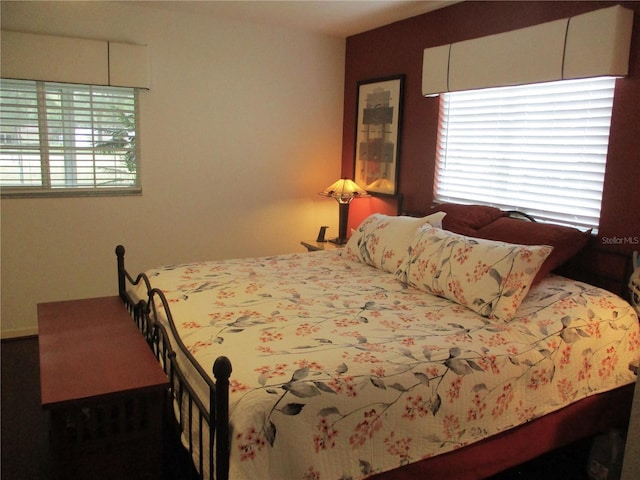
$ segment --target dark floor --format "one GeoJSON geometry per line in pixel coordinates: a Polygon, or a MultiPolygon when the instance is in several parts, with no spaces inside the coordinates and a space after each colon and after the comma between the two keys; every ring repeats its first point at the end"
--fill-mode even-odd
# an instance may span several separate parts
{"type": "MultiPolygon", "coordinates": [[[[2,480],[49,480],[51,476],[51,464],[49,456],[48,433],[48,415],[42,409],[40,403],[39,368],[38,346],[36,336],[31,338],[1,341],[1,475],[2,480]]],[[[586,468],[591,442],[585,441],[545,456],[496,476],[490,480],[588,480],[586,468]]],[[[190,480],[192,476],[188,464],[176,440],[167,437],[165,449],[167,460],[164,470],[166,480],[190,480]]]]}

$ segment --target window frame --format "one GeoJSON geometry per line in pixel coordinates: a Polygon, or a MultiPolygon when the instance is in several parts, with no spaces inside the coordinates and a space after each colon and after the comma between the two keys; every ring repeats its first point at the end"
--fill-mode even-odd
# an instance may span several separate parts
{"type": "Polygon", "coordinates": [[[449,93],[441,95],[435,160],[433,190],[434,202],[474,203],[530,213],[539,220],[562,224],[585,230],[599,228],[615,90],[615,77],[597,77],[589,79],[572,80],[449,93]],[[457,93],[455,108],[470,108],[456,111],[458,123],[449,138],[446,128],[452,100],[457,93]],[[443,180],[446,162],[454,163],[448,179],[443,180]],[[565,108],[579,105],[583,110],[576,111],[565,108]],[[576,194],[568,196],[567,191],[574,187],[576,194]],[[449,153],[454,141],[456,152],[449,153]],[[453,181],[443,189],[441,184],[453,181]],[[480,176],[470,173],[477,170],[480,176]]]}
{"type": "MultiPolygon", "coordinates": [[[[3,185],[0,180],[0,198],[37,198],[107,196],[123,196],[138,195],[142,194],[140,151],[140,136],[139,93],[137,88],[104,86],[100,85],[70,84],[66,83],[7,79],[2,78],[2,82],[22,82],[33,84],[37,100],[34,111],[37,115],[38,142],[33,151],[37,151],[41,180],[40,185],[3,185]],[[98,92],[108,90],[115,96],[118,91],[127,91],[133,102],[133,108],[128,110],[119,110],[120,114],[134,114],[134,133],[132,137],[135,143],[135,171],[131,184],[120,186],[102,186],[94,180],[94,184],[74,186],[66,181],[67,175],[77,175],[79,164],[73,161],[69,168],[61,167],[65,179],[58,187],[52,180],[51,170],[52,156],[50,150],[57,150],[57,157],[63,156],[65,163],[68,156],[75,157],[82,149],[76,146],[68,148],[69,143],[62,142],[62,147],[52,148],[50,138],[54,136],[55,128],[48,129],[47,118],[53,108],[48,106],[46,99],[52,89],[61,88],[60,99],[68,99],[74,86],[86,91],[91,107],[87,112],[91,119],[90,136],[92,141],[104,135],[96,133],[105,128],[98,128],[94,119],[99,113],[98,107],[94,107],[93,98],[98,92]]],[[[91,160],[86,160],[94,173],[100,168],[97,163],[101,147],[94,143],[89,149],[91,160]]],[[[60,120],[77,115],[80,107],[68,109],[60,105],[59,110],[60,120]]],[[[81,123],[71,123],[74,130],[82,129],[81,123]]],[[[20,144],[16,143],[13,148],[20,149],[20,144]]],[[[74,144],[76,133],[71,133],[74,144]]],[[[125,155],[125,150],[121,149],[120,155],[125,155]]],[[[0,144],[0,154],[4,148],[0,144]]],[[[110,180],[117,180],[117,175],[110,180]]],[[[52,160],[59,162],[60,158],[52,160]]],[[[119,158],[118,163],[123,161],[119,158]]]]}

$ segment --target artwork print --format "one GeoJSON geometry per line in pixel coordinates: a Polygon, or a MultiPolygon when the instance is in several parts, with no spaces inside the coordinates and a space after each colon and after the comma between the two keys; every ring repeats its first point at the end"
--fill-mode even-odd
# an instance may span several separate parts
{"type": "Polygon", "coordinates": [[[402,94],[404,77],[399,76],[370,81],[358,82],[357,114],[355,156],[355,176],[354,181],[371,193],[386,195],[397,195],[397,177],[398,173],[402,94]]]}

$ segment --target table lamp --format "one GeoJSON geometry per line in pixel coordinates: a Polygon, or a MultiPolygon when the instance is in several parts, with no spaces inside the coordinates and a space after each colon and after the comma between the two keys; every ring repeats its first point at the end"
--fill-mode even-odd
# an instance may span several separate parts
{"type": "Polygon", "coordinates": [[[341,245],[347,243],[347,229],[349,206],[351,202],[354,198],[366,197],[370,196],[365,189],[362,188],[352,180],[343,178],[337,181],[318,194],[325,196],[335,198],[339,205],[339,237],[328,241],[341,245]]]}

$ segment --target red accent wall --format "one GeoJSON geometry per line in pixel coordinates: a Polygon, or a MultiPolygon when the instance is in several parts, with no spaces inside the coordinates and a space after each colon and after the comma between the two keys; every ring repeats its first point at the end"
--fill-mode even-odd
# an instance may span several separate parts
{"type": "MultiPolygon", "coordinates": [[[[404,195],[404,209],[410,211],[425,211],[432,203],[435,154],[439,104],[439,98],[426,98],[421,95],[422,56],[425,48],[508,31],[612,6],[615,2],[557,1],[501,1],[493,2],[467,1],[347,38],[346,57],[342,165],[342,175],[353,179],[357,88],[358,81],[405,73],[403,112],[399,165],[399,191],[404,195]]],[[[635,11],[628,78],[617,79],[599,232],[600,242],[606,244],[621,242],[620,246],[629,250],[640,250],[640,220],[640,2],[618,2],[635,11]]],[[[372,202],[356,201],[352,203],[349,226],[353,229],[367,214],[372,202]]]]}

